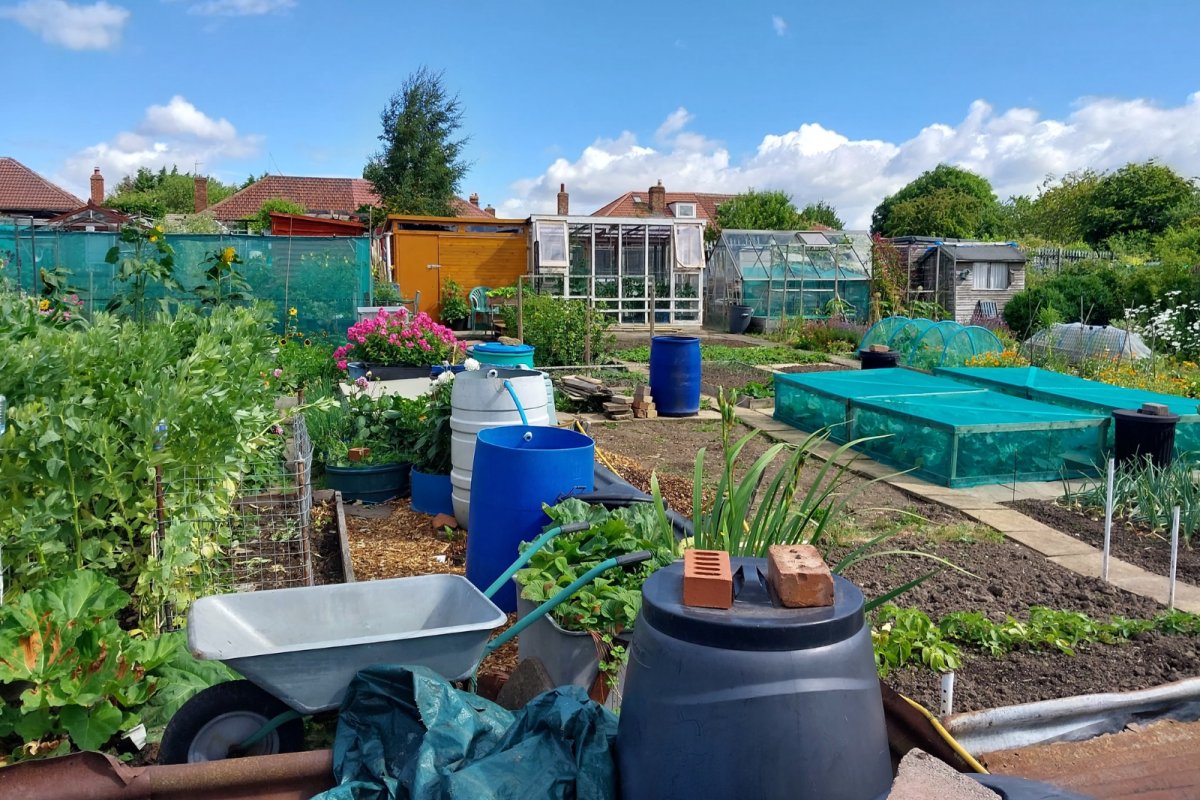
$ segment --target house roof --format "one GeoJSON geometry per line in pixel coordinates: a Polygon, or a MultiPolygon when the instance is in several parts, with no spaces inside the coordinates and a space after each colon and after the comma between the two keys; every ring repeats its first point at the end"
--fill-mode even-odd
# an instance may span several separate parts
{"type": "Polygon", "coordinates": [[[114,226],[131,223],[132,217],[116,210],[96,205],[89,200],[87,204],[47,220],[46,227],[59,227],[66,228],[96,224],[114,226]]]}
{"type": "Polygon", "coordinates": [[[17,211],[24,212],[42,212],[58,214],[78,209],[85,205],[84,201],[56,185],[11,157],[0,157],[0,213],[17,211]]]}
{"type": "MultiPolygon", "coordinates": [[[[255,216],[265,201],[274,198],[283,198],[302,205],[309,214],[326,214],[351,215],[364,205],[380,206],[380,199],[370,181],[360,178],[335,178],[268,175],[207,209],[219,220],[231,221],[245,219],[255,216]]],[[[452,205],[457,216],[492,218],[486,212],[459,197],[454,197],[452,205]]]]}
{"type": "MultiPolygon", "coordinates": [[[[940,251],[957,262],[1012,262],[1023,263],[1027,260],[1025,254],[1015,246],[1004,244],[941,244],[940,251]]],[[[921,259],[929,258],[932,253],[940,248],[932,246],[921,259]]]]}
{"type": "MultiPolygon", "coordinates": [[[[696,204],[697,219],[705,221],[715,221],[717,205],[731,199],[736,195],[684,192],[665,192],[666,212],[655,216],[674,216],[669,209],[671,205],[679,202],[696,204]]],[[[650,212],[648,190],[627,192],[594,212],[591,216],[624,217],[636,217],[653,216],[650,212]]]]}

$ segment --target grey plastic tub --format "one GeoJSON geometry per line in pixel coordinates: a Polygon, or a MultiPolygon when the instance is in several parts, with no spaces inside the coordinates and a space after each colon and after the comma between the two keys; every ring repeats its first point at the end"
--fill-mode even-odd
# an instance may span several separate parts
{"type": "Polygon", "coordinates": [[[202,659],[219,660],[299,712],[310,714],[338,707],[353,674],[370,665],[388,663],[425,666],[452,680],[468,677],[476,667],[491,632],[506,622],[506,615],[465,578],[458,575],[427,575],[404,578],[323,586],[282,589],[201,598],[193,604],[188,616],[188,643],[193,654],[202,659]]]}

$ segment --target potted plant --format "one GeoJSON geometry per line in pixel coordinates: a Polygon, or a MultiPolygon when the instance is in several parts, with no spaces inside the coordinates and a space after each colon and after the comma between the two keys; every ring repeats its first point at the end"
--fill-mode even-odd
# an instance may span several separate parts
{"type": "Polygon", "coordinates": [[[590,687],[593,699],[603,702],[617,682],[624,660],[626,643],[641,606],[641,586],[651,573],[675,560],[678,550],[672,529],[659,514],[655,504],[642,502],[611,510],[570,498],[545,511],[555,526],[588,520],[593,527],[578,533],[560,535],[544,546],[514,578],[518,591],[518,615],[522,617],[597,564],[609,557],[647,549],[656,555],[633,571],[613,570],[597,578],[543,618],[524,629],[519,640],[521,657],[535,656],[540,659],[556,684],[572,684],[590,687]]]}
{"type": "Polygon", "coordinates": [[[425,402],[394,395],[371,396],[367,390],[368,383],[365,378],[359,378],[353,394],[344,401],[341,411],[325,429],[317,445],[324,455],[327,480],[329,487],[342,492],[344,500],[376,503],[407,495],[416,433],[420,428],[425,402]]]}
{"type": "Polygon", "coordinates": [[[436,378],[433,390],[426,396],[424,412],[421,418],[421,426],[413,447],[414,457],[411,475],[412,510],[432,515],[441,514],[453,515],[451,473],[451,436],[450,419],[452,411],[451,403],[453,371],[444,371],[436,378]]]}
{"type": "Polygon", "coordinates": [[[461,330],[465,327],[466,321],[470,314],[470,306],[464,295],[463,288],[454,279],[447,279],[443,284],[439,315],[441,322],[455,330],[461,330]]]}
{"type": "Polygon", "coordinates": [[[358,321],[347,330],[347,343],[334,351],[333,357],[339,369],[350,371],[352,364],[362,363],[365,378],[378,380],[428,377],[432,366],[452,359],[461,344],[451,330],[435,322],[424,312],[413,314],[404,307],[392,313],[383,308],[374,316],[358,321]]]}
{"type": "Polygon", "coordinates": [[[515,286],[506,286],[491,289],[485,294],[491,306],[515,305],[517,290],[515,286]]]}

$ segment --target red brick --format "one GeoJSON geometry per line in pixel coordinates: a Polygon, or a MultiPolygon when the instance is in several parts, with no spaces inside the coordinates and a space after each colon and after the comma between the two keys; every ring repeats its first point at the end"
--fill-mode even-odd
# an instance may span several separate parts
{"type": "Polygon", "coordinates": [[[454,516],[446,514],[438,514],[432,518],[431,523],[433,529],[439,531],[445,527],[455,529],[459,526],[454,516]]]}
{"type": "Polygon", "coordinates": [[[768,554],[768,581],[785,607],[800,608],[830,606],[834,604],[834,589],[831,571],[824,561],[819,551],[812,545],[771,545],[768,554]]]}
{"type": "Polygon", "coordinates": [[[685,606],[722,609],[731,608],[733,601],[733,585],[729,554],[723,551],[699,550],[689,549],[684,551],[683,602],[685,606]]]}

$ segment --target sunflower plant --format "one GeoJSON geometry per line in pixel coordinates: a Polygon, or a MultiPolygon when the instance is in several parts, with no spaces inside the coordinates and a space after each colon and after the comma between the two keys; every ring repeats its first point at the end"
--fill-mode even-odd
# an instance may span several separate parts
{"type": "Polygon", "coordinates": [[[235,267],[244,263],[234,247],[230,246],[209,253],[202,263],[208,265],[204,273],[206,282],[194,288],[193,292],[205,305],[216,306],[226,303],[244,301],[250,299],[250,285],[235,267]]]}
{"type": "Polygon", "coordinates": [[[106,254],[105,261],[117,267],[114,278],[128,288],[116,293],[108,305],[108,311],[128,310],[140,326],[144,328],[148,320],[147,305],[149,291],[152,285],[157,283],[166,291],[180,291],[182,287],[174,276],[175,251],[167,242],[163,227],[160,223],[152,228],[145,228],[135,225],[126,226],[121,229],[118,245],[113,246],[106,254]]]}

